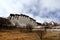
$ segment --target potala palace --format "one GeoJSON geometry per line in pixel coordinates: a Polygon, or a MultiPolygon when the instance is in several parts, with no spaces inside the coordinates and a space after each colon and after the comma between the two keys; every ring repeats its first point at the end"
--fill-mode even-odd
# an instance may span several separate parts
{"type": "MultiPolygon", "coordinates": [[[[56,23],[52,21],[49,23],[48,22],[40,23],[36,22],[36,20],[24,14],[11,14],[6,18],[0,17],[0,26],[12,26],[21,27],[25,27],[29,24],[30,26],[31,24],[33,28],[39,28],[37,29],[42,28],[46,28],[44,27],[50,28],[54,28],[54,29],[58,28],[59,29],[60,28],[60,24],[56,23]]],[[[38,20],[38,19],[37,18],[37,20],[38,20]]]]}

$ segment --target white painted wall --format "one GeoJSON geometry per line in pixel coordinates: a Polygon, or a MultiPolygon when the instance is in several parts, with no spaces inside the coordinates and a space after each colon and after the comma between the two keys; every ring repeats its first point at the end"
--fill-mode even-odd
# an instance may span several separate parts
{"type": "Polygon", "coordinates": [[[30,24],[35,27],[37,26],[37,25],[36,21],[30,20],[30,18],[29,17],[19,16],[20,17],[16,16],[11,16],[13,17],[9,16],[8,18],[12,17],[11,18],[10,20],[13,25],[19,24],[17,25],[20,26],[27,26],[25,25],[30,24]],[[18,18],[18,19],[17,20],[17,18],[18,18]]]}

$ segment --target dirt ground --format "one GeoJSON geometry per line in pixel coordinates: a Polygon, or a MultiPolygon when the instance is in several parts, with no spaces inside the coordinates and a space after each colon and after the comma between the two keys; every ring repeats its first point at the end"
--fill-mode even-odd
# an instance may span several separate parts
{"type": "MultiPolygon", "coordinates": [[[[38,33],[39,33],[41,32],[36,33],[38,32],[32,32],[28,33],[16,31],[2,31],[4,32],[0,32],[0,40],[41,40],[41,38],[40,37],[42,37],[38,35],[38,33]]],[[[41,34],[43,35],[42,38],[42,40],[60,40],[60,33],[54,32],[46,32],[46,34],[45,35],[41,34]]]]}
{"type": "Polygon", "coordinates": [[[39,36],[35,33],[27,33],[15,32],[0,32],[0,40],[40,40],[39,36]]]}

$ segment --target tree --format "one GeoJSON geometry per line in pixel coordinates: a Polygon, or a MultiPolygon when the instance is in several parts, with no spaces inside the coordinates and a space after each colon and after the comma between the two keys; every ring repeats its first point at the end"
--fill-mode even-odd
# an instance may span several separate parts
{"type": "Polygon", "coordinates": [[[26,26],[27,32],[32,32],[32,30],[33,26],[31,24],[27,24],[26,26]]]}

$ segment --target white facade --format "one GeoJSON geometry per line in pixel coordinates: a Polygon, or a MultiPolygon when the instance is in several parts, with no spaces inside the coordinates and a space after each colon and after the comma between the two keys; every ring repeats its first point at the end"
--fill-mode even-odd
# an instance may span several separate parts
{"type": "Polygon", "coordinates": [[[36,21],[28,16],[21,14],[20,15],[16,14],[18,15],[14,14],[11,16],[11,15],[8,17],[12,24],[17,26],[21,26],[22,27],[27,25],[28,24],[32,25],[34,27],[38,26],[37,25],[36,21]]]}

